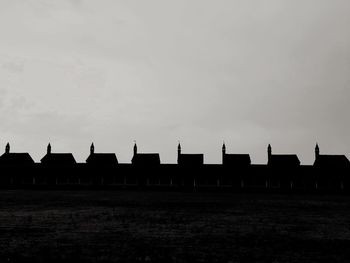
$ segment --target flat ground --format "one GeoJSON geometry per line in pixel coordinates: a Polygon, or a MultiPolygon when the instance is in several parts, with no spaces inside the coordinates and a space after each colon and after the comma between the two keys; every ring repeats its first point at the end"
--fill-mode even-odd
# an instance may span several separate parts
{"type": "Polygon", "coordinates": [[[264,262],[350,262],[350,196],[290,195],[266,195],[215,193],[136,192],[126,191],[0,191],[0,262],[25,262],[34,260],[41,262],[81,261],[88,262],[109,262],[113,261],[130,262],[264,262]]]}

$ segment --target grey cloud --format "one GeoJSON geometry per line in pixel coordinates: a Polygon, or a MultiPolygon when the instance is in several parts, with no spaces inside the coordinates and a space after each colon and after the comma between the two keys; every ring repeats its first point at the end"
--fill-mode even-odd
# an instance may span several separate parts
{"type": "Polygon", "coordinates": [[[143,149],[160,150],[163,161],[175,162],[176,142],[180,138],[188,151],[204,151],[207,162],[220,162],[220,143],[224,138],[232,151],[251,152],[254,162],[266,162],[266,144],[271,143],[276,151],[299,153],[304,163],[312,163],[314,142],[318,140],[323,152],[349,153],[350,145],[349,137],[350,127],[348,120],[349,105],[350,33],[348,29],[350,2],[339,0],[330,1],[324,0],[289,1],[285,0],[249,1],[233,0],[205,1],[159,1],[64,0],[57,2],[43,0],[39,1],[0,1],[0,48],[7,57],[0,63],[0,86],[8,89],[5,97],[0,97],[2,128],[2,137],[13,137],[25,146],[30,146],[39,153],[37,146],[51,136],[57,138],[62,148],[70,149],[83,158],[90,140],[95,139],[101,150],[116,151],[120,160],[129,161],[132,141],[137,138],[143,149]],[[27,137],[32,137],[32,145],[25,141],[27,137]]]}
{"type": "Polygon", "coordinates": [[[5,62],[2,64],[2,68],[7,70],[13,73],[17,73],[16,74],[23,72],[24,65],[23,64],[23,63],[14,62],[10,61],[11,62],[5,62]]]}

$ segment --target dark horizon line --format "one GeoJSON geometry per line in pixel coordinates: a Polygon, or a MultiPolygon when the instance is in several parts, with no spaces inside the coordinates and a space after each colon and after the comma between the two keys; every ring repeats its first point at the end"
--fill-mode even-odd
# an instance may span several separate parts
{"type": "MultiPolygon", "coordinates": [[[[219,165],[231,164],[242,165],[268,165],[272,163],[279,163],[284,162],[299,166],[309,166],[312,164],[301,164],[297,154],[273,154],[271,145],[268,143],[267,150],[267,163],[251,163],[250,154],[230,153],[226,153],[226,145],[223,141],[222,148],[222,163],[204,163],[204,153],[182,153],[180,141],[178,144],[177,151],[178,157],[176,163],[162,163],[160,160],[160,153],[139,153],[137,150],[137,146],[136,141],[134,141],[133,156],[130,163],[129,162],[119,163],[115,153],[95,153],[95,148],[94,143],[91,144],[90,149],[90,154],[84,162],[76,162],[76,161],[72,153],[51,153],[51,142],[47,146],[47,153],[39,162],[35,162],[28,152],[10,152],[10,143],[7,143],[5,149],[5,153],[0,156],[0,164],[5,163],[12,159],[17,161],[22,158],[22,162],[34,164],[42,163],[47,159],[63,158],[64,159],[72,164],[83,164],[91,162],[96,163],[96,158],[98,159],[97,162],[106,164],[106,159],[108,164],[132,164],[138,163],[147,164],[174,164],[219,165]],[[19,157],[20,154],[23,157],[19,157]]],[[[316,143],[315,150],[315,160],[313,165],[321,158],[329,158],[337,159],[350,164],[350,163],[345,155],[321,155],[318,143],[316,143]]]]}

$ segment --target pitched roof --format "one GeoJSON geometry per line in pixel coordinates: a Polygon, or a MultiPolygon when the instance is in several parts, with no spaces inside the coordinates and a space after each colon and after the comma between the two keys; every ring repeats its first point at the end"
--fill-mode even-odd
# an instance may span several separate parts
{"type": "Polygon", "coordinates": [[[180,154],[178,157],[178,164],[181,165],[203,165],[204,161],[204,155],[202,154],[180,154]]]}
{"type": "Polygon", "coordinates": [[[250,155],[248,154],[224,154],[223,157],[223,163],[224,165],[237,166],[243,166],[250,165],[251,163],[250,155]]]}
{"type": "Polygon", "coordinates": [[[350,167],[350,162],[345,155],[319,155],[316,159],[314,163],[314,166],[328,168],[341,168],[350,167]]]}
{"type": "Polygon", "coordinates": [[[297,155],[295,154],[288,154],[284,155],[274,154],[270,156],[268,161],[268,165],[272,166],[291,167],[298,166],[300,165],[300,161],[297,155]]]}
{"type": "Polygon", "coordinates": [[[29,154],[30,153],[5,153],[1,156],[0,157],[0,162],[1,164],[10,165],[29,165],[34,164],[34,160],[32,158],[29,154]]]}
{"type": "Polygon", "coordinates": [[[90,154],[85,163],[94,164],[111,165],[118,164],[118,161],[116,155],[113,153],[92,153],[94,154],[90,154]]]}
{"type": "Polygon", "coordinates": [[[132,159],[132,164],[139,165],[159,165],[160,163],[160,157],[158,153],[138,153],[134,155],[132,159]]]}
{"type": "Polygon", "coordinates": [[[72,154],[70,153],[48,153],[50,154],[46,154],[41,160],[41,163],[45,164],[56,165],[71,165],[76,164],[76,162],[72,154]]]}

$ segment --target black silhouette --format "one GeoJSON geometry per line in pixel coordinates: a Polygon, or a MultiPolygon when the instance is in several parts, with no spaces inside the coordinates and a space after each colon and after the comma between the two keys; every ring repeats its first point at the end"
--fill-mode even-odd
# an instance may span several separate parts
{"type": "Polygon", "coordinates": [[[35,163],[28,153],[10,153],[10,144],[6,145],[5,153],[0,156],[0,188],[28,187],[65,188],[67,187],[90,188],[100,187],[116,189],[125,188],[197,190],[248,192],[252,191],[275,192],[321,192],[319,191],[350,193],[350,163],[345,155],[326,155],[320,154],[319,145],[315,146],[315,161],[313,165],[301,165],[298,155],[292,154],[273,154],[271,145],[268,145],[268,157],[267,164],[251,164],[250,154],[227,154],[225,142],[222,146],[222,164],[204,164],[204,154],[182,154],[180,142],[177,148],[177,164],[161,164],[159,153],[138,153],[136,141],[133,150],[133,155],[131,163],[119,163],[115,153],[95,153],[95,148],[93,142],[90,147],[90,154],[87,158],[85,163],[77,163],[71,153],[52,153],[50,143],[47,147],[47,154],[41,159],[41,163],[35,163]]]}
{"type": "Polygon", "coordinates": [[[282,167],[287,168],[296,167],[300,165],[300,161],[297,155],[295,154],[282,154],[284,155],[278,154],[272,154],[272,148],[270,144],[268,146],[268,166],[277,167],[282,167]]]}
{"type": "Polygon", "coordinates": [[[76,162],[72,154],[73,153],[52,153],[51,150],[51,144],[49,143],[47,147],[47,152],[45,156],[41,159],[41,163],[47,165],[72,165],[76,164],[76,162]]]}
{"type": "Polygon", "coordinates": [[[10,150],[10,145],[11,144],[7,143],[4,154],[0,156],[0,164],[5,165],[33,165],[34,163],[34,161],[29,154],[30,153],[11,153],[10,150]]]}
{"type": "Polygon", "coordinates": [[[95,153],[94,146],[93,142],[90,147],[90,154],[88,158],[86,159],[86,163],[96,165],[114,165],[118,164],[118,161],[116,155],[113,153],[95,153]]]}
{"type": "Polygon", "coordinates": [[[227,154],[226,151],[226,147],[225,143],[223,143],[222,150],[222,164],[226,166],[231,166],[240,167],[249,166],[251,163],[250,155],[248,154],[227,154]]]}
{"type": "Polygon", "coordinates": [[[160,157],[158,153],[138,153],[137,149],[137,145],[135,141],[133,152],[132,163],[133,165],[144,166],[155,166],[160,165],[160,157]]]}
{"type": "Polygon", "coordinates": [[[178,154],[177,163],[182,166],[200,166],[204,164],[204,155],[202,154],[183,154],[181,151],[181,146],[179,142],[178,147],[178,154]]]}
{"type": "Polygon", "coordinates": [[[313,165],[316,167],[320,168],[329,169],[335,168],[342,169],[348,169],[350,165],[349,161],[345,155],[326,155],[320,154],[320,150],[318,144],[316,144],[315,151],[315,160],[313,165]]]}

